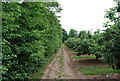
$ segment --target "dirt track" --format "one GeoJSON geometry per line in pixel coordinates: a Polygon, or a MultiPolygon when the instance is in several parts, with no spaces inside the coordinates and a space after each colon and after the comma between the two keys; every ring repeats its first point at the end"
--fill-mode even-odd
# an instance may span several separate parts
{"type": "Polygon", "coordinates": [[[71,66],[71,62],[70,57],[67,51],[67,49],[66,51],[64,46],[59,50],[57,55],[49,66],[49,67],[45,72],[43,77],[41,78],[44,79],[78,79],[81,77],[79,75],[75,73],[71,66]]]}
{"type": "MultiPolygon", "coordinates": [[[[100,66],[102,65],[103,66],[109,66],[101,62],[101,65],[99,61],[97,63],[95,60],[95,63],[93,58],[93,60],[88,60],[90,59],[86,60],[82,59],[84,60],[77,60],[71,59],[71,55],[72,56],[76,55],[71,53],[72,51],[63,45],[62,48],[61,47],[58,51],[58,53],[52,62],[48,67],[44,73],[43,77],[40,79],[107,79],[106,76],[92,75],[81,75],[81,74],[78,70],[79,67],[83,67],[88,66],[86,67],[93,66],[97,66],[95,65],[100,66]],[[91,65],[89,65],[89,61],[90,62],[93,61],[94,63],[91,65]]],[[[119,76],[117,75],[112,75],[111,78],[116,78],[119,76]]]]}

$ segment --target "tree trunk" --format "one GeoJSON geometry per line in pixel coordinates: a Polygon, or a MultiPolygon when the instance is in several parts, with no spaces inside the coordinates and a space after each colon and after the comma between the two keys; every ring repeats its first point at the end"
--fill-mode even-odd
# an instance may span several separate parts
{"type": "Polygon", "coordinates": [[[98,61],[98,57],[96,55],[96,61],[98,61]]]}

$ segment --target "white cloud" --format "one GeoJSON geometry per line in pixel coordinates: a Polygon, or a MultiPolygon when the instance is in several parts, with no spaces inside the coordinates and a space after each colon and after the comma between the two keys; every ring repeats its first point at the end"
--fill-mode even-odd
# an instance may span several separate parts
{"type": "Polygon", "coordinates": [[[63,17],[59,20],[61,20],[62,27],[66,29],[68,31],[73,28],[74,29],[78,30],[76,31],[86,30],[90,30],[94,31],[98,29],[98,28],[102,30],[103,29],[105,28],[101,27],[104,25],[102,24],[108,20],[104,18],[105,10],[115,6],[115,2],[114,4],[113,0],[73,0],[75,1],[71,0],[58,0],[60,3],[63,9],[60,15],[63,17]]]}

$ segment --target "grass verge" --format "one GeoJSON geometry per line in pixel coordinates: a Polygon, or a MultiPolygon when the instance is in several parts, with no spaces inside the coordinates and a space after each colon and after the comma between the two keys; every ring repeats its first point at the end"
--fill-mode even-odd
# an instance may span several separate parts
{"type": "Polygon", "coordinates": [[[77,54],[79,52],[74,51],[72,51],[70,52],[69,53],[77,54]]]}
{"type": "Polygon", "coordinates": [[[80,73],[81,71],[83,75],[106,75],[108,73],[120,73],[120,71],[115,71],[110,67],[80,67],[79,69],[80,73]]]}
{"type": "Polygon", "coordinates": [[[75,59],[86,58],[95,58],[95,56],[74,56],[71,58],[75,59]]]}
{"type": "Polygon", "coordinates": [[[46,62],[45,65],[44,63],[42,67],[38,68],[38,72],[36,72],[32,74],[31,75],[31,79],[39,79],[44,75],[44,71],[48,68],[49,64],[53,61],[54,57],[58,54],[53,54],[53,55],[46,58],[46,62]]]}

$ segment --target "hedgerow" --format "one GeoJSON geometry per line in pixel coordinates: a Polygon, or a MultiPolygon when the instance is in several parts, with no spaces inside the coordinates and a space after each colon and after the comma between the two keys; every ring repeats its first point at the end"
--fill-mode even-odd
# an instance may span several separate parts
{"type": "Polygon", "coordinates": [[[36,72],[38,68],[42,66],[46,61],[46,57],[50,56],[54,53],[56,53],[58,49],[61,45],[62,41],[62,31],[61,27],[60,22],[57,15],[55,15],[61,11],[61,10],[60,6],[58,2],[48,2],[50,3],[42,2],[25,2],[21,3],[13,2],[7,3],[9,2],[2,2],[2,46],[2,69],[3,67],[2,75],[2,79],[6,81],[11,80],[9,81],[20,80],[28,79],[30,78],[30,74],[36,72]]]}

